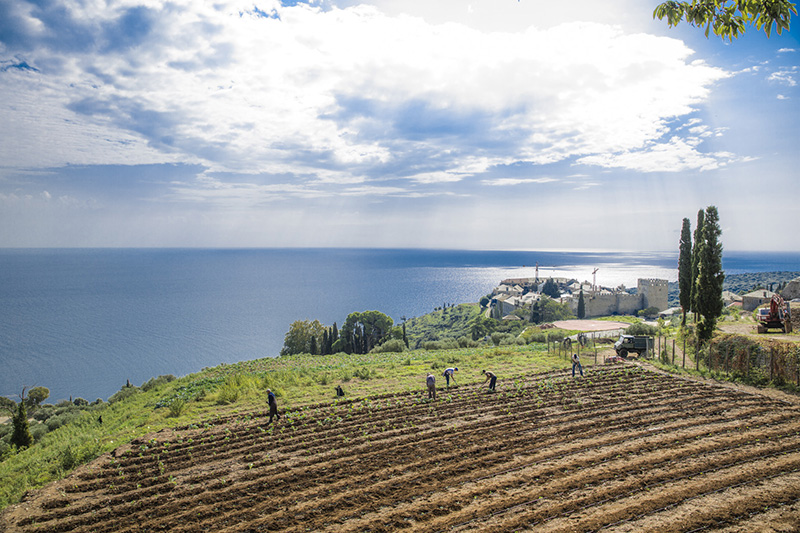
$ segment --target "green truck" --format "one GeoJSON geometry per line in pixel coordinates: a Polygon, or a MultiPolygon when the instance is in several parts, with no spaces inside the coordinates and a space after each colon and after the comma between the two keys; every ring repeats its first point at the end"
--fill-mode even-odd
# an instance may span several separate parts
{"type": "Polygon", "coordinates": [[[623,358],[627,358],[629,354],[634,353],[639,357],[647,357],[648,353],[653,353],[654,349],[654,338],[649,336],[629,335],[621,335],[614,345],[615,350],[618,355],[623,358]]]}

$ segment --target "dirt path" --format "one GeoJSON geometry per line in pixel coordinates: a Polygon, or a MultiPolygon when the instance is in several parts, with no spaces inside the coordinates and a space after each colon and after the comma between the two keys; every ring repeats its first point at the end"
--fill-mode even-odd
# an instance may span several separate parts
{"type": "Polygon", "coordinates": [[[594,331],[601,331],[622,329],[627,328],[631,324],[622,322],[615,322],[600,320],[591,320],[587,319],[579,320],[576,319],[572,320],[567,320],[552,322],[556,327],[569,330],[594,331]]]}

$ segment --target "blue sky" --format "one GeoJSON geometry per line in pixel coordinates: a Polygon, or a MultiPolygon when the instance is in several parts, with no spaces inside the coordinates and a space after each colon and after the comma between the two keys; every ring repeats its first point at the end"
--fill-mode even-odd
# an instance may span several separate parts
{"type": "Polygon", "coordinates": [[[0,0],[0,247],[99,246],[336,246],[504,249],[677,250],[681,220],[712,204],[719,208],[726,250],[800,250],[800,233],[791,230],[800,213],[800,106],[800,48],[798,27],[769,39],[753,30],[731,44],[687,26],[671,29],[651,16],[656,4],[635,0],[548,2],[538,0],[258,2],[177,0],[167,3],[148,0],[0,0]]]}

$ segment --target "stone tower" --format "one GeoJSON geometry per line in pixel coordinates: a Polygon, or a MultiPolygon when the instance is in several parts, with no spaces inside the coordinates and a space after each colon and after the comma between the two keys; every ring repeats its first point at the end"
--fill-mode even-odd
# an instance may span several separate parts
{"type": "Polygon", "coordinates": [[[638,293],[640,296],[642,309],[646,309],[650,307],[656,307],[660,311],[665,311],[668,307],[668,281],[660,279],[638,279],[638,293]]]}

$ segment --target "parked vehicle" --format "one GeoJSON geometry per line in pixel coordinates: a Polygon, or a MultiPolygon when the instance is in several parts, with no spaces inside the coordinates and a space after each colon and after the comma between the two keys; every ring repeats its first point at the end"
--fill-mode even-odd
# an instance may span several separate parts
{"type": "Polygon", "coordinates": [[[779,329],[783,332],[787,333],[791,333],[790,307],[789,303],[784,301],[780,295],[774,293],[768,307],[759,308],[756,315],[757,327],[758,334],[766,333],[770,329],[779,329]]]}
{"type": "Polygon", "coordinates": [[[625,358],[631,353],[635,353],[638,357],[647,356],[647,354],[652,352],[654,348],[654,342],[653,337],[648,336],[628,335],[621,335],[614,345],[615,351],[620,357],[625,358]]]}

